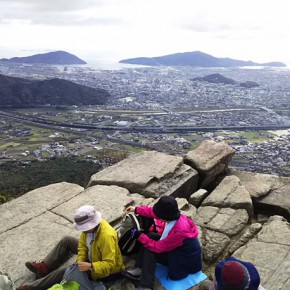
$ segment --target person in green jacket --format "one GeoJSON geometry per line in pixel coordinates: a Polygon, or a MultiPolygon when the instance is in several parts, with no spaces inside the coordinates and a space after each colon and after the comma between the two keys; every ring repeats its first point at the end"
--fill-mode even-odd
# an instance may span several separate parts
{"type": "Polygon", "coordinates": [[[122,272],[125,268],[120,250],[118,244],[118,239],[116,231],[110,226],[108,222],[103,219],[101,213],[95,210],[93,206],[89,205],[85,205],[76,210],[74,218],[74,225],[75,229],[82,232],[79,240],[73,237],[69,236],[64,237],[44,259],[38,262],[26,262],[26,267],[31,271],[37,274],[38,279],[25,285],[20,286],[15,290],[45,290],[57,283],[60,283],[63,279],[74,280],[74,275],[70,277],[66,277],[67,273],[71,272],[66,266],[58,267],[72,254],[77,254],[76,264],[68,267],[75,268],[77,273],[76,277],[81,277],[81,285],[85,278],[85,283],[90,284],[96,289],[106,289],[102,282],[111,281],[120,277],[122,272]]]}

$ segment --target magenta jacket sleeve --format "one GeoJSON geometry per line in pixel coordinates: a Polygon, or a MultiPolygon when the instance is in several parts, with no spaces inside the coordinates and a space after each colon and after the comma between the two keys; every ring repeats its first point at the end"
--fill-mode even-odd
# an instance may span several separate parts
{"type": "Polygon", "coordinates": [[[165,239],[157,241],[154,240],[150,238],[145,234],[141,234],[138,239],[139,243],[140,242],[147,248],[151,251],[157,253],[168,252],[182,245],[183,243],[183,239],[182,239],[176,235],[168,235],[165,239]]]}
{"type": "Polygon", "coordinates": [[[154,214],[153,209],[153,207],[145,206],[138,206],[137,208],[136,206],[135,213],[140,215],[143,216],[151,218],[157,218],[158,220],[158,217],[154,214]]]}

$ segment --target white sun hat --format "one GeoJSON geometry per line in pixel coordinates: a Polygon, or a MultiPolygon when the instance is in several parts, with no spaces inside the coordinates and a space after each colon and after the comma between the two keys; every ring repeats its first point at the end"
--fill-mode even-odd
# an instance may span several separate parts
{"type": "Polygon", "coordinates": [[[102,215],[100,212],[96,211],[94,207],[90,205],[84,205],[77,209],[75,213],[74,220],[74,226],[76,230],[84,232],[92,229],[99,225],[101,221],[101,217],[102,215]]]}

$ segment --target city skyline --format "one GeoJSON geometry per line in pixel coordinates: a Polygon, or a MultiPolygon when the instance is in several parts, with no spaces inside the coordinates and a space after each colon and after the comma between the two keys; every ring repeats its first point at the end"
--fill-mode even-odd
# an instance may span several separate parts
{"type": "Polygon", "coordinates": [[[67,0],[50,1],[44,0],[37,1],[29,0],[0,0],[0,35],[3,40],[0,45],[0,58],[8,58],[16,56],[25,56],[52,51],[63,50],[70,52],[85,60],[106,61],[118,61],[122,59],[144,56],[151,57],[181,52],[196,51],[201,51],[216,57],[228,57],[241,60],[250,60],[258,63],[280,61],[290,65],[289,47],[290,36],[287,30],[290,21],[285,0],[279,1],[279,5],[272,0],[240,1],[223,0],[219,1],[207,0],[202,2],[194,0],[160,0],[156,1],[150,0],[87,0],[83,1],[67,0]]]}

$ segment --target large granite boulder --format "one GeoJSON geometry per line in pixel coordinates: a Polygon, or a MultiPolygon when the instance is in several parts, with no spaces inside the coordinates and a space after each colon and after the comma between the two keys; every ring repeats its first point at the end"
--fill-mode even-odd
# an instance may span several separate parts
{"type": "Polygon", "coordinates": [[[98,210],[102,212],[104,218],[113,224],[118,224],[124,215],[124,208],[130,204],[135,204],[134,200],[126,189],[115,186],[109,186],[99,185],[91,187],[85,190],[81,187],[75,184],[63,183],[59,183],[43,187],[32,191],[20,197],[0,206],[0,216],[3,222],[0,227],[0,270],[6,273],[8,273],[17,286],[22,283],[34,279],[34,275],[26,269],[24,265],[26,261],[43,259],[45,256],[62,237],[66,235],[70,235],[78,238],[80,233],[73,228],[73,215],[75,210],[82,205],[87,204],[94,205],[98,210]]]}
{"type": "Polygon", "coordinates": [[[278,290],[286,290],[290,289],[290,225],[286,220],[279,216],[272,216],[262,229],[258,235],[236,251],[233,255],[239,259],[252,262],[258,268],[261,278],[261,283],[265,289],[278,290]]]}
{"type": "Polygon", "coordinates": [[[198,173],[189,166],[183,163],[183,158],[178,156],[174,156],[154,151],[146,151],[131,156],[128,158],[93,175],[89,182],[88,187],[99,184],[100,185],[115,185],[126,188],[132,193],[139,193],[147,197],[152,197],[156,198],[162,195],[171,195],[175,197],[188,197],[197,189],[198,173]]]}
{"type": "Polygon", "coordinates": [[[230,243],[234,236],[238,235],[245,227],[249,220],[249,216],[246,210],[242,209],[220,208],[209,206],[197,208],[197,212],[193,219],[196,223],[201,229],[202,234],[201,239],[203,258],[206,263],[210,265],[216,261],[218,257],[226,252],[227,247],[230,243]]]}
{"type": "Polygon", "coordinates": [[[249,219],[249,216],[246,210],[242,209],[220,208],[209,206],[200,207],[197,211],[195,218],[196,223],[203,228],[212,230],[220,232],[225,234],[230,237],[232,237],[241,232],[248,223],[249,219]]]}
{"type": "Polygon", "coordinates": [[[214,190],[203,202],[201,206],[212,206],[222,208],[227,208],[227,207],[235,209],[245,209],[251,217],[253,214],[253,207],[251,198],[249,193],[243,185],[242,187],[240,180],[235,176],[226,176],[218,186],[214,190]]]}
{"type": "Polygon", "coordinates": [[[230,237],[225,234],[221,233],[217,231],[207,229],[203,229],[202,232],[201,245],[202,243],[202,256],[205,263],[209,265],[215,263],[220,255],[224,252],[226,248],[229,244],[231,240],[230,237]]]}
{"type": "Polygon", "coordinates": [[[286,185],[269,193],[268,195],[259,199],[255,202],[257,210],[262,213],[266,213],[269,215],[277,214],[283,216],[289,220],[290,220],[290,185],[286,185]]]}
{"type": "Polygon", "coordinates": [[[61,182],[42,187],[29,192],[24,195],[5,204],[1,205],[0,218],[1,222],[0,227],[0,233],[4,233],[15,227],[20,225],[26,223],[33,218],[39,216],[47,211],[52,209],[58,205],[65,202],[70,199],[79,194],[84,190],[84,188],[76,184],[61,182]]]}
{"type": "Polygon", "coordinates": [[[195,206],[195,207],[199,207],[204,200],[209,194],[209,192],[207,190],[203,189],[199,189],[199,190],[193,193],[189,198],[189,203],[195,206]]]}
{"type": "Polygon", "coordinates": [[[73,222],[73,214],[77,208],[85,204],[89,204],[93,206],[102,213],[102,217],[108,221],[111,225],[115,225],[119,223],[122,218],[124,214],[124,209],[130,205],[134,202],[127,189],[116,186],[97,185],[88,188],[83,191],[82,194],[75,197],[66,202],[61,204],[53,209],[53,212],[58,215],[60,215],[72,222],[73,222]]]}
{"type": "Polygon", "coordinates": [[[285,177],[269,174],[255,173],[243,171],[240,171],[231,169],[230,171],[230,175],[234,175],[238,177],[241,182],[241,184],[245,186],[248,191],[253,199],[257,199],[266,195],[275,190],[290,184],[290,177],[285,177]]]}
{"type": "Polygon", "coordinates": [[[200,176],[199,187],[202,188],[206,188],[220,175],[226,172],[229,162],[230,162],[235,151],[225,141],[221,142],[216,142],[212,140],[204,140],[196,149],[188,152],[184,159],[184,163],[188,164],[198,171],[200,176]]]}
{"type": "Polygon", "coordinates": [[[35,217],[25,223],[17,224],[6,232],[0,234],[0,258],[1,256],[0,265],[0,269],[8,273],[17,286],[24,282],[33,280],[34,275],[29,272],[24,265],[26,261],[43,259],[45,256],[63,236],[68,235],[78,237],[79,233],[73,229],[72,223],[66,219],[49,211],[47,211],[38,216],[35,217]]]}
{"type": "Polygon", "coordinates": [[[268,214],[268,216],[276,214],[283,216],[288,219],[290,219],[290,177],[283,177],[275,175],[255,173],[246,172],[242,171],[232,171],[232,173],[240,179],[241,183],[249,192],[252,198],[255,205],[255,209],[260,213],[268,214]]]}

